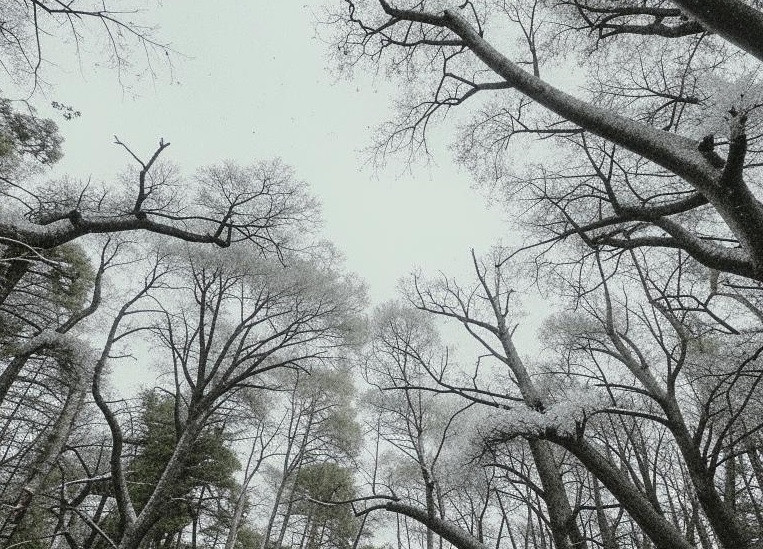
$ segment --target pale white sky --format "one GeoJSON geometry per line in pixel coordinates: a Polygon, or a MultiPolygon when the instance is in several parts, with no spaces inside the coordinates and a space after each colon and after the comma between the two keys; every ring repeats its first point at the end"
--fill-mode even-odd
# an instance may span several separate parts
{"type": "Polygon", "coordinates": [[[346,255],[347,267],[366,279],[374,303],[393,297],[397,280],[417,266],[434,274],[439,268],[453,274],[469,271],[469,247],[486,252],[493,243],[505,238],[508,228],[497,208],[489,208],[484,198],[471,189],[468,175],[450,162],[449,152],[442,147],[435,165],[414,167],[413,174],[400,176],[404,171],[394,158],[388,171],[375,176],[358,150],[370,143],[373,129],[390,115],[394,90],[372,75],[340,80],[330,71],[326,44],[316,38],[314,9],[297,2],[225,0],[211,6],[205,2],[168,2],[147,14],[149,20],[157,22],[159,36],[179,52],[171,75],[159,68],[155,81],[124,76],[129,91],[122,90],[113,71],[93,69],[85,57],[81,67],[62,63],[50,78],[53,83],[49,99],[66,103],[83,112],[81,117],[69,123],[58,118],[65,141],[65,156],[58,169],[81,178],[109,179],[130,162],[123,150],[111,144],[115,133],[141,155],[150,154],[161,136],[172,143],[164,155],[189,173],[201,165],[227,159],[245,163],[258,158],[282,157],[322,200],[326,235],[346,255]]]}

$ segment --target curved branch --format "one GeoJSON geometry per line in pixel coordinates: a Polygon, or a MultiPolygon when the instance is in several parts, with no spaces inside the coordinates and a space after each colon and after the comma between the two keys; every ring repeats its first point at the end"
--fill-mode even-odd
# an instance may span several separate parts
{"type": "Polygon", "coordinates": [[[680,7],[684,12],[694,17],[709,29],[751,54],[763,61],[763,13],[739,0],[673,0],[673,3],[680,7]]]}

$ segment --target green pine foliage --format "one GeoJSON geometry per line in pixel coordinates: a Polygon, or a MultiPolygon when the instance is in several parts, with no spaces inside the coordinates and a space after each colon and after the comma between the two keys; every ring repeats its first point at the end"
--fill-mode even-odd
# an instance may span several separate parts
{"type": "MultiPolygon", "coordinates": [[[[182,470],[173,492],[163,506],[162,518],[156,523],[150,538],[160,539],[179,531],[192,522],[200,490],[214,490],[228,493],[235,489],[234,473],[241,467],[235,455],[230,449],[223,430],[213,426],[202,433],[184,458],[182,470]]],[[[145,505],[173,452],[178,435],[175,428],[174,415],[174,399],[167,395],[153,391],[144,393],[142,421],[144,446],[130,464],[128,479],[132,498],[138,513],[145,505]]]]}
{"type": "Polygon", "coordinates": [[[296,479],[294,489],[295,495],[300,498],[299,504],[295,506],[294,514],[307,516],[308,523],[306,547],[310,548],[325,547],[333,547],[343,549],[350,547],[358,529],[358,521],[348,505],[334,505],[319,503],[345,501],[354,498],[356,494],[352,471],[333,462],[323,462],[303,466],[296,479]]]}

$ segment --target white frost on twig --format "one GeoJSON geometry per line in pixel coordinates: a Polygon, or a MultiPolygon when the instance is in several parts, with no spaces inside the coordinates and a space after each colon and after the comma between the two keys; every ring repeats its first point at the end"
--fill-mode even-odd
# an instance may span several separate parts
{"type": "Polygon", "coordinates": [[[9,233],[15,231],[34,234],[39,237],[52,237],[70,230],[72,226],[68,219],[61,219],[45,225],[41,225],[33,222],[16,210],[7,208],[0,207],[0,233],[9,233]]]}
{"type": "Polygon", "coordinates": [[[69,361],[79,366],[84,366],[93,361],[95,355],[91,345],[79,337],[71,333],[60,333],[54,330],[44,330],[29,339],[21,345],[12,349],[12,353],[18,355],[37,353],[45,348],[52,349],[66,353],[69,361]]]}
{"type": "Polygon", "coordinates": [[[525,407],[516,407],[493,415],[480,429],[482,435],[489,437],[499,433],[503,436],[541,434],[549,430],[553,430],[561,434],[574,434],[578,424],[585,420],[588,415],[607,406],[607,396],[600,389],[582,388],[572,388],[567,390],[564,397],[546,406],[542,412],[525,407]]]}

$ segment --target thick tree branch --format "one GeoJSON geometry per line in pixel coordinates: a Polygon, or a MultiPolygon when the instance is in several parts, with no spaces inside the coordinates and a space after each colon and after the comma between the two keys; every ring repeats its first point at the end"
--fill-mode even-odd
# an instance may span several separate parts
{"type": "Polygon", "coordinates": [[[673,0],[673,3],[680,7],[684,12],[695,18],[705,26],[752,55],[763,61],[763,13],[740,0],[673,0]]]}

